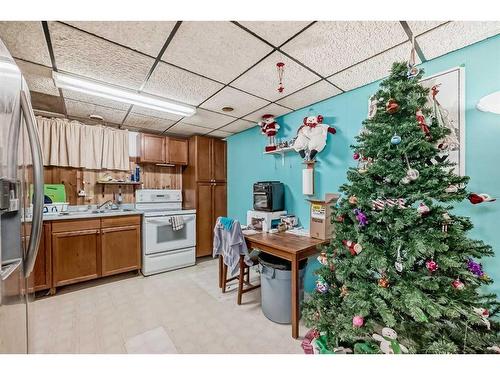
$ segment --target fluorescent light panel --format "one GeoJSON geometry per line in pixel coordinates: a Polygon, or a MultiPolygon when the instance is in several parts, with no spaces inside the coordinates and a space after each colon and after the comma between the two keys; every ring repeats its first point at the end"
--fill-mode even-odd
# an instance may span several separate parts
{"type": "Polygon", "coordinates": [[[88,79],[65,73],[57,72],[53,72],[53,78],[57,87],[60,88],[79,92],[116,101],[139,106],[159,111],[171,113],[187,117],[195,114],[196,110],[194,107],[162,98],[157,96],[139,93],[126,89],[88,79]]]}

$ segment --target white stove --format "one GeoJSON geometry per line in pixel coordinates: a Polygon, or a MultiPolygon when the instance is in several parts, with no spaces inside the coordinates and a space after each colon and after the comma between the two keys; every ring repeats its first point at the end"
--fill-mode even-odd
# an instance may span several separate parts
{"type": "Polygon", "coordinates": [[[142,189],[136,191],[136,199],[135,208],[143,212],[142,261],[142,272],[145,276],[188,266],[195,265],[196,227],[196,210],[182,210],[182,190],[154,189],[142,189]]]}

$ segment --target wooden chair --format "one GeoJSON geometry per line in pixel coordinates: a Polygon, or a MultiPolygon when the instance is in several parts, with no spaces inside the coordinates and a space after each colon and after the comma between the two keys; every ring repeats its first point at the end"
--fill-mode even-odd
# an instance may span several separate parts
{"type": "MultiPolygon", "coordinates": [[[[219,255],[219,286],[222,290],[222,294],[226,292],[226,283],[238,279],[238,291],[237,302],[240,306],[242,302],[242,296],[243,294],[260,287],[260,285],[252,285],[250,282],[250,266],[247,265],[244,260],[244,255],[240,255],[239,266],[239,274],[233,277],[227,278],[227,271],[228,267],[224,264],[222,255],[219,255]],[[244,285],[249,286],[244,289],[244,285]]],[[[252,258],[254,265],[257,264],[257,259],[252,258]]]]}

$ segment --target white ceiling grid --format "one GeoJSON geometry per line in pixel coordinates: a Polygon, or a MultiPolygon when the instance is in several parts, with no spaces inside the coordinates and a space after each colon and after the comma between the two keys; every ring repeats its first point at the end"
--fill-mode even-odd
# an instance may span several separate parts
{"type": "Polygon", "coordinates": [[[184,137],[196,134],[207,134],[221,138],[252,128],[264,113],[278,116],[386,77],[393,61],[407,59],[410,51],[410,37],[414,35],[425,60],[436,57],[500,33],[500,22],[490,22],[392,21],[321,21],[315,22],[293,21],[261,21],[239,22],[219,21],[197,22],[54,22],[47,23],[48,35],[44,33],[43,22],[0,22],[0,36],[24,73],[31,91],[42,94],[58,96],[59,92],[51,78],[52,68],[178,101],[197,107],[197,114],[187,118],[78,93],[62,90],[68,117],[85,119],[91,114],[101,115],[109,125],[149,132],[169,134],[184,137]],[[275,65],[279,61],[285,62],[284,94],[277,93],[278,78],[275,65]],[[222,107],[234,107],[232,112],[223,112],[222,107]]]}

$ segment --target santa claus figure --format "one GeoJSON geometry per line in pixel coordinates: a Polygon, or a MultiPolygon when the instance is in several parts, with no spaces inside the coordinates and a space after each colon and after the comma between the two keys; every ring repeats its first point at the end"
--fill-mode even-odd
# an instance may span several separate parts
{"type": "Polygon", "coordinates": [[[306,158],[306,151],[309,151],[309,160],[313,161],[318,152],[322,151],[326,145],[327,137],[327,133],[335,134],[336,132],[335,128],[323,123],[323,116],[322,115],[305,117],[303,123],[299,128],[297,132],[297,138],[292,147],[299,153],[302,158],[306,158]]]}
{"type": "Polygon", "coordinates": [[[262,134],[267,136],[269,140],[269,144],[265,147],[265,151],[267,152],[276,150],[275,137],[280,127],[276,121],[274,116],[270,114],[266,114],[262,116],[262,120],[257,124],[260,126],[262,134]]]}

